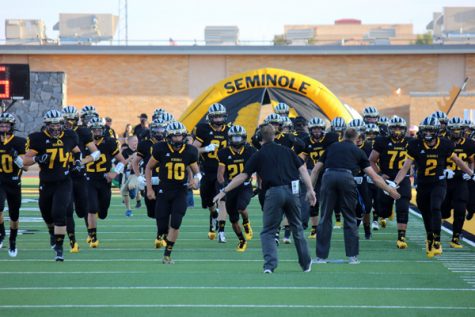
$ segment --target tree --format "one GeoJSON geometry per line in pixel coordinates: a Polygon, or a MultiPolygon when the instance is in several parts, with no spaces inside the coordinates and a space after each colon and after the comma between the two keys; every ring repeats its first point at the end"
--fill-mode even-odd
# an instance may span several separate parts
{"type": "Polygon", "coordinates": [[[418,45],[432,45],[433,43],[433,37],[431,33],[424,33],[426,34],[421,34],[417,35],[417,38],[415,44],[418,45]]]}

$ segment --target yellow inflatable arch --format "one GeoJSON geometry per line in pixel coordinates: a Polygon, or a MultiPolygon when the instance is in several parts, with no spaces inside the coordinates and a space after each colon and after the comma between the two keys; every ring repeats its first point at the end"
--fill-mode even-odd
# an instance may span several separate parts
{"type": "Polygon", "coordinates": [[[257,127],[262,105],[270,104],[274,105],[280,102],[288,104],[291,108],[291,115],[295,116],[299,115],[307,119],[318,116],[324,119],[331,120],[338,116],[343,117],[347,122],[354,118],[348,107],[343,104],[331,91],[318,81],[301,74],[280,69],[268,68],[263,68],[235,75],[218,82],[200,95],[187,109],[179,119],[190,131],[200,122],[205,121],[208,108],[211,104],[219,102],[226,107],[228,114],[228,121],[243,125],[250,135],[257,127]]]}

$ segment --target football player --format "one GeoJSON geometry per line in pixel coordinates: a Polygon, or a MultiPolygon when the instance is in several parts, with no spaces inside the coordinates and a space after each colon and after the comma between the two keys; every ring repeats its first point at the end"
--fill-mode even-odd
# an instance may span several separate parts
{"type": "Polygon", "coordinates": [[[378,121],[380,116],[379,113],[379,111],[373,106],[368,106],[364,108],[362,113],[365,124],[377,124],[378,121]]]}
{"type": "Polygon", "coordinates": [[[439,110],[438,110],[433,113],[430,115],[434,117],[439,120],[440,125],[440,129],[439,134],[440,137],[446,137],[447,135],[447,125],[449,120],[447,115],[446,113],[439,110]]]}
{"type": "MultiPolygon", "coordinates": [[[[70,159],[71,166],[70,171],[73,186],[72,197],[67,212],[67,232],[70,242],[70,252],[75,253],[79,252],[79,245],[77,242],[75,234],[74,209],[77,216],[85,220],[86,228],[87,230],[88,200],[87,181],[85,169],[78,170],[73,164],[72,155],[70,159]]],[[[77,109],[73,106],[67,106],[62,109],[62,114],[64,121],[64,125],[65,129],[69,129],[75,132],[79,138],[79,142],[78,146],[82,153],[85,153],[87,147],[93,160],[99,159],[100,153],[93,141],[92,133],[89,128],[78,125],[79,117],[77,109]]]]}
{"type": "Polygon", "coordinates": [[[430,116],[423,120],[419,126],[419,137],[409,142],[407,149],[407,155],[403,166],[400,170],[395,178],[394,183],[399,186],[404,179],[414,161],[417,166],[417,176],[418,182],[416,203],[422,215],[427,236],[426,245],[426,255],[431,258],[442,254],[442,247],[440,242],[441,224],[441,206],[446,194],[446,182],[444,173],[449,157],[464,172],[468,174],[472,179],[473,173],[461,159],[456,155],[454,155],[454,146],[448,139],[438,136],[440,129],[440,125],[436,117],[430,116]]]}
{"type": "Polygon", "coordinates": [[[90,105],[87,105],[83,107],[80,112],[81,126],[87,128],[88,128],[88,124],[91,119],[93,118],[97,118],[100,116],[99,115],[94,106],[90,105]]]}
{"type": "MultiPolygon", "coordinates": [[[[219,150],[218,154],[219,164],[217,178],[222,187],[226,186],[228,181],[232,180],[235,176],[243,172],[244,166],[248,160],[257,150],[246,143],[247,135],[246,131],[242,126],[234,125],[228,130],[228,145],[226,148],[219,150]]],[[[251,179],[249,179],[240,186],[228,193],[226,199],[226,207],[233,229],[239,240],[236,251],[243,252],[247,249],[247,240],[252,239],[253,233],[249,219],[247,209],[253,194],[251,179]],[[242,218],[242,223],[245,232],[243,235],[239,222],[240,214],[242,218]]]]}
{"type": "MultiPolygon", "coordinates": [[[[450,157],[447,162],[447,167],[450,171],[446,171],[447,181],[447,193],[444,201],[442,204],[442,219],[448,219],[451,215],[451,211],[453,208],[453,233],[450,245],[451,248],[462,248],[461,239],[462,230],[465,219],[465,214],[469,197],[468,185],[466,180],[470,180],[469,174],[465,174],[456,166],[450,157]]],[[[463,124],[463,120],[458,117],[453,117],[448,122],[446,131],[447,131],[446,137],[454,144],[454,155],[461,159],[468,165],[473,167],[475,152],[475,142],[464,137],[463,124]]]]}
{"type": "Polygon", "coordinates": [[[224,231],[226,215],[225,203],[221,200],[218,204],[218,211],[213,201],[214,196],[218,194],[219,190],[219,184],[217,180],[218,160],[217,156],[218,150],[227,146],[227,136],[229,128],[227,124],[227,114],[226,109],[221,103],[215,103],[209,107],[207,117],[209,123],[200,123],[196,126],[193,134],[194,138],[193,145],[197,148],[200,155],[200,159],[203,172],[203,179],[200,185],[200,194],[203,208],[208,208],[210,212],[208,238],[213,241],[216,237],[216,230],[219,230],[218,237],[218,242],[222,243],[226,242],[224,231]]]}
{"type": "Polygon", "coordinates": [[[186,143],[187,132],[185,126],[179,122],[171,122],[167,128],[167,142],[159,142],[153,146],[152,154],[145,168],[145,173],[147,188],[147,195],[150,200],[156,200],[156,206],[155,211],[159,235],[165,235],[166,246],[162,263],[167,264],[173,264],[174,262],[171,258],[171,254],[175,243],[177,240],[182,220],[186,213],[187,205],[186,199],[188,188],[188,168],[189,166],[194,176],[191,180],[191,184],[193,188],[198,188],[201,176],[197,162],[198,158],[198,150],[193,146],[186,143]],[[159,183],[156,195],[152,187],[152,170],[158,165],[159,167],[159,183]]]}
{"type": "Polygon", "coordinates": [[[21,203],[21,175],[24,168],[23,163],[23,156],[25,152],[26,139],[14,135],[16,119],[12,114],[5,112],[0,115],[0,199],[0,248],[2,248],[4,239],[6,234],[3,213],[6,199],[8,206],[8,210],[10,221],[10,227],[9,246],[8,253],[10,257],[17,257],[17,250],[16,241],[19,225],[19,214],[21,203]]]}
{"type": "Polygon", "coordinates": [[[102,119],[96,117],[89,120],[89,127],[91,130],[95,144],[100,153],[99,159],[91,162],[86,165],[86,171],[88,179],[88,194],[89,200],[88,223],[88,235],[87,242],[91,248],[97,248],[99,245],[99,241],[97,238],[97,216],[101,219],[106,219],[111,199],[111,182],[117,175],[123,172],[126,163],[127,163],[120,152],[120,145],[118,140],[111,138],[105,134],[105,128],[102,119]],[[112,170],[112,160],[115,158],[118,162],[112,170]]]}
{"type": "MultiPolygon", "coordinates": [[[[385,136],[377,137],[374,144],[373,149],[369,158],[372,168],[386,180],[394,181],[394,179],[403,165],[406,158],[408,142],[412,139],[406,136],[407,128],[407,123],[402,117],[394,116],[389,120],[388,128],[390,136],[385,136]]],[[[396,243],[397,248],[402,249],[407,248],[406,233],[408,220],[409,208],[412,192],[410,178],[408,172],[399,184],[398,191],[402,197],[396,201],[396,210],[398,237],[396,243]]],[[[380,193],[377,202],[379,205],[378,209],[382,218],[388,218],[392,212],[394,201],[391,197],[380,193]]]]}
{"type": "Polygon", "coordinates": [[[389,134],[388,130],[389,118],[385,117],[386,116],[381,116],[378,120],[377,124],[380,130],[380,134],[383,136],[388,136],[389,134]]]}
{"type": "MultiPolygon", "coordinates": [[[[309,136],[304,139],[305,146],[303,151],[299,155],[306,163],[307,169],[311,171],[328,146],[335,142],[338,142],[338,136],[334,133],[325,133],[326,125],[322,119],[318,117],[313,117],[308,123],[309,136]]],[[[317,234],[317,230],[319,210],[319,198],[321,182],[321,176],[319,176],[316,182],[315,188],[315,192],[317,196],[317,203],[313,206],[310,207],[310,213],[311,231],[308,237],[310,239],[316,239],[317,234]]]]}
{"type": "MultiPolygon", "coordinates": [[[[379,188],[375,185],[370,177],[365,177],[368,184],[368,188],[371,198],[373,208],[372,213],[373,211],[373,220],[371,224],[371,230],[379,230],[379,226],[377,210],[378,208],[377,198],[379,195],[379,188]]],[[[380,134],[380,130],[378,125],[374,123],[367,123],[366,126],[366,140],[374,145],[375,140],[380,134]]],[[[384,222],[381,223],[385,224],[384,222]]]]}
{"type": "Polygon", "coordinates": [[[41,132],[36,132],[29,135],[27,143],[27,151],[24,157],[24,163],[26,167],[37,162],[40,167],[39,180],[40,180],[39,193],[39,207],[43,218],[48,228],[50,235],[50,242],[55,252],[55,260],[60,262],[64,261],[63,248],[63,244],[66,231],[66,221],[67,209],[71,201],[72,195],[72,181],[70,175],[70,156],[73,155],[75,168],[80,171],[84,164],[92,160],[91,156],[86,157],[82,162],[81,157],[81,152],[79,148],[79,140],[77,134],[69,129],[64,129],[64,120],[61,112],[57,110],[50,110],[43,116],[44,128],[41,132]]]}

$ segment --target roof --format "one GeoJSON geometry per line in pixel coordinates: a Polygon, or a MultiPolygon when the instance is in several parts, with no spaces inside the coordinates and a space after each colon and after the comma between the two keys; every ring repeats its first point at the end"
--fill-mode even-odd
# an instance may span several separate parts
{"type": "Polygon", "coordinates": [[[97,46],[63,45],[57,46],[45,45],[41,46],[35,45],[0,45],[0,55],[387,55],[462,54],[475,54],[475,45],[397,45],[363,46],[97,46]]]}

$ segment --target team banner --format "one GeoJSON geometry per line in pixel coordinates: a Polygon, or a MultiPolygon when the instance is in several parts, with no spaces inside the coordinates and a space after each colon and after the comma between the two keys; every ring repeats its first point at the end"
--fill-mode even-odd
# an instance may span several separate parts
{"type": "Polygon", "coordinates": [[[189,106],[180,119],[190,131],[199,122],[205,120],[208,108],[212,104],[217,102],[221,103],[227,108],[229,121],[242,124],[250,134],[257,127],[260,110],[260,106],[267,104],[274,105],[283,101],[291,107],[291,114],[303,116],[307,119],[317,116],[330,120],[338,116],[342,117],[348,122],[354,117],[351,113],[331,91],[318,81],[307,76],[301,74],[280,69],[268,68],[263,68],[235,75],[218,82],[203,93],[189,106]]]}

